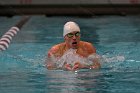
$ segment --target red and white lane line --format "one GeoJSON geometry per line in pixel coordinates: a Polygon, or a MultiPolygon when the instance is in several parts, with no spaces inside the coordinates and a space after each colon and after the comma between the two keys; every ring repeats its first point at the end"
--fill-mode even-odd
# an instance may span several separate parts
{"type": "Polygon", "coordinates": [[[2,37],[0,40],[0,51],[6,50],[8,48],[10,43],[12,39],[18,32],[19,31],[21,30],[17,27],[11,27],[2,37]]]}

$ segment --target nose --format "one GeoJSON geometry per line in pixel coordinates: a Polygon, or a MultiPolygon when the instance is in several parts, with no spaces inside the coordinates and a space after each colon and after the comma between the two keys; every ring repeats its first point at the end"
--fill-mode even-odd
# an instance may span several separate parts
{"type": "Polygon", "coordinates": [[[75,39],[76,41],[76,36],[75,35],[72,37],[74,41],[75,39]]]}

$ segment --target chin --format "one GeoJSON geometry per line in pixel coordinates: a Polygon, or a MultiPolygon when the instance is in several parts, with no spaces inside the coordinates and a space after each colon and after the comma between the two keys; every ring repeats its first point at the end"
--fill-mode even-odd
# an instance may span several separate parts
{"type": "Polygon", "coordinates": [[[72,45],[73,50],[74,49],[77,49],[79,47],[76,45],[72,45]]]}
{"type": "Polygon", "coordinates": [[[77,49],[77,47],[72,47],[72,49],[77,49]]]}

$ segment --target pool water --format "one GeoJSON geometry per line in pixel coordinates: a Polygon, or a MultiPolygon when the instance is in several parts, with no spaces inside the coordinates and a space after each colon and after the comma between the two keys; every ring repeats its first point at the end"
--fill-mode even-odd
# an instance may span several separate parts
{"type": "MultiPolygon", "coordinates": [[[[140,52],[140,15],[131,15],[129,16],[96,16],[88,18],[70,17],[54,17],[36,16],[32,16],[30,20],[24,25],[22,29],[13,39],[7,50],[0,52],[0,93],[61,93],[140,93],[140,56],[139,58],[140,52]],[[63,26],[65,22],[70,21],[68,20],[76,21],[81,28],[82,40],[92,42],[97,49],[97,53],[103,57],[103,61],[101,63],[102,67],[98,70],[82,69],[75,72],[73,71],[51,70],[47,70],[45,67],[45,59],[48,51],[53,45],[64,41],[62,35],[63,31],[63,26]]],[[[11,18],[0,17],[0,36],[1,36],[20,19],[20,16],[15,16],[11,18]]]]}

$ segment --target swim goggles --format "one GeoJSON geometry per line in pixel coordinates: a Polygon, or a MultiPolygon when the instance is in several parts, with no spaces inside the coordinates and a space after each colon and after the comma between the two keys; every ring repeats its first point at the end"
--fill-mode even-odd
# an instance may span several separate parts
{"type": "Polygon", "coordinates": [[[71,33],[69,33],[68,32],[67,37],[71,38],[75,35],[77,37],[81,35],[80,32],[76,32],[75,34],[71,33]]]}

